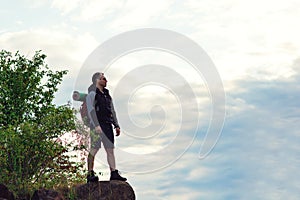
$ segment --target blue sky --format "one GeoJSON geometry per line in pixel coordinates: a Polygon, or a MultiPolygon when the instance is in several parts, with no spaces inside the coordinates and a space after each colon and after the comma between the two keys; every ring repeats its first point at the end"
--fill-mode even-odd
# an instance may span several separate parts
{"type": "MultiPolygon", "coordinates": [[[[298,27],[300,14],[300,2],[296,0],[281,1],[277,0],[254,1],[220,0],[213,1],[201,0],[189,0],[185,1],[173,0],[158,1],[134,0],[85,0],[68,1],[64,0],[22,0],[2,2],[0,9],[1,22],[0,31],[0,48],[14,52],[18,50],[29,57],[37,50],[41,49],[47,56],[47,64],[54,69],[68,69],[69,71],[56,95],[55,103],[59,105],[71,100],[72,90],[84,90],[90,82],[91,69],[85,68],[84,64],[89,55],[100,45],[114,36],[132,30],[144,28],[155,28],[172,30],[186,36],[200,45],[213,61],[222,80],[226,97],[226,117],[221,136],[212,152],[205,158],[199,159],[199,151],[209,125],[212,109],[210,94],[201,75],[193,70],[191,66],[174,55],[158,51],[142,51],[126,55],[114,62],[106,72],[109,82],[108,87],[113,95],[115,105],[123,133],[117,140],[117,164],[135,190],[138,199],[185,199],[189,200],[208,199],[212,200],[231,199],[300,199],[300,176],[298,172],[300,165],[299,129],[300,113],[299,104],[300,92],[300,31],[298,27]],[[175,76],[162,73],[129,73],[148,64],[170,66],[180,75],[180,79],[172,80],[175,76]],[[172,85],[133,85],[141,79],[150,79],[154,76],[165,82],[171,81],[172,85]],[[192,89],[195,97],[191,97],[185,89],[187,85],[192,89]],[[182,108],[190,114],[182,118],[182,108]]],[[[103,150],[97,156],[97,170],[106,172],[102,179],[106,179],[108,174],[103,150]]],[[[73,102],[76,108],[80,104],[73,102]]]]}

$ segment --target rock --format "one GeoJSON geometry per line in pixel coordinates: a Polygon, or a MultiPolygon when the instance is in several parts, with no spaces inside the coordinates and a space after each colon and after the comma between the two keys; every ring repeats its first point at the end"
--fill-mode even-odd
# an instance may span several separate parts
{"type": "Polygon", "coordinates": [[[119,199],[126,200],[135,200],[135,194],[133,189],[127,182],[119,181],[110,181],[111,188],[112,194],[111,200],[121,200],[119,199]]]}
{"type": "Polygon", "coordinates": [[[32,200],[64,200],[64,197],[58,192],[53,190],[39,189],[40,190],[36,190],[33,195],[31,199],[32,200]]]}
{"type": "MultiPolygon", "coordinates": [[[[59,191],[50,190],[44,189],[40,189],[35,191],[31,199],[32,200],[65,200],[63,193],[67,199],[82,200],[135,200],[135,194],[133,189],[129,183],[121,181],[113,180],[115,181],[102,181],[94,183],[89,183],[76,186],[72,188],[64,188],[59,191]]],[[[12,192],[10,192],[6,186],[0,183],[0,200],[15,200],[12,192]]],[[[24,199],[30,199],[29,196],[24,199]]]]}
{"type": "Polygon", "coordinates": [[[80,185],[75,188],[75,195],[77,200],[95,199],[96,200],[135,200],[135,196],[133,188],[126,182],[121,181],[117,181],[113,180],[115,181],[102,181],[95,183],[91,183],[80,185]]]}
{"type": "Polygon", "coordinates": [[[9,190],[5,185],[1,184],[0,185],[0,200],[13,200],[15,199],[13,193],[9,191],[9,190]]]}

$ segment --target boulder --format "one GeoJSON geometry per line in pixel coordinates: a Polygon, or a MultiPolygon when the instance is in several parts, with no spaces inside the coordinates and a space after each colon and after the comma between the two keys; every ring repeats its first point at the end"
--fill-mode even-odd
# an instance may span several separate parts
{"type": "MultiPolygon", "coordinates": [[[[76,200],[135,200],[135,194],[133,189],[129,183],[121,181],[114,180],[112,181],[102,181],[94,183],[90,183],[78,185],[71,189],[65,189],[65,191],[59,191],[43,189],[36,190],[30,200],[65,200],[63,194],[67,195],[66,198],[71,197],[76,200]]],[[[10,192],[6,186],[0,183],[0,200],[15,200],[12,192],[10,192]]],[[[26,199],[30,199],[30,197],[26,197],[26,199]]]]}
{"type": "Polygon", "coordinates": [[[53,190],[39,189],[40,190],[36,190],[33,195],[31,199],[32,200],[64,200],[64,197],[58,192],[53,190]]]}
{"type": "Polygon", "coordinates": [[[91,199],[100,200],[135,200],[135,194],[133,188],[126,182],[114,180],[112,181],[102,181],[94,183],[89,183],[77,186],[75,189],[75,193],[76,199],[81,200],[91,199]]]}
{"type": "Polygon", "coordinates": [[[15,199],[13,193],[9,191],[9,190],[5,185],[1,184],[0,185],[0,200],[13,200],[15,199]]]}

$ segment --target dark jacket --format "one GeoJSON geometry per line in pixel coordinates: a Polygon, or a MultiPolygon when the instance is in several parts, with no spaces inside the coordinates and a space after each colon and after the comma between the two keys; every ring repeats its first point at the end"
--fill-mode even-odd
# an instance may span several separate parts
{"type": "Polygon", "coordinates": [[[95,102],[95,109],[98,121],[101,123],[113,123],[112,106],[112,99],[110,95],[108,90],[104,88],[103,90],[103,94],[97,87],[96,91],[95,102]]]}
{"type": "Polygon", "coordinates": [[[91,128],[93,128],[101,123],[112,123],[116,129],[119,126],[118,122],[111,97],[108,90],[104,88],[103,93],[97,88],[95,86],[91,85],[88,89],[87,104],[90,120],[91,118],[91,128]]]}

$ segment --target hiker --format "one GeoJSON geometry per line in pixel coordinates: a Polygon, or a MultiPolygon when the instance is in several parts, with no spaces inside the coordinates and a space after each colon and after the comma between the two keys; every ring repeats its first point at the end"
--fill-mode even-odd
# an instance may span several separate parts
{"type": "Polygon", "coordinates": [[[121,176],[116,168],[116,165],[114,151],[114,142],[113,125],[116,133],[116,137],[120,135],[120,128],[117,120],[116,115],[113,104],[112,99],[109,93],[109,90],[105,88],[107,84],[107,80],[103,73],[97,72],[92,77],[92,83],[88,89],[88,94],[86,100],[89,120],[90,118],[91,148],[87,159],[88,165],[88,169],[87,182],[98,182],[98,176],[95,175],[94,169],[94,162],[95,156],[101,147],[102,142],[107,155],[107,161],[110,168],[111,173],[110,180],[117,180],[126,181],[127,179],[121,176]]]}

